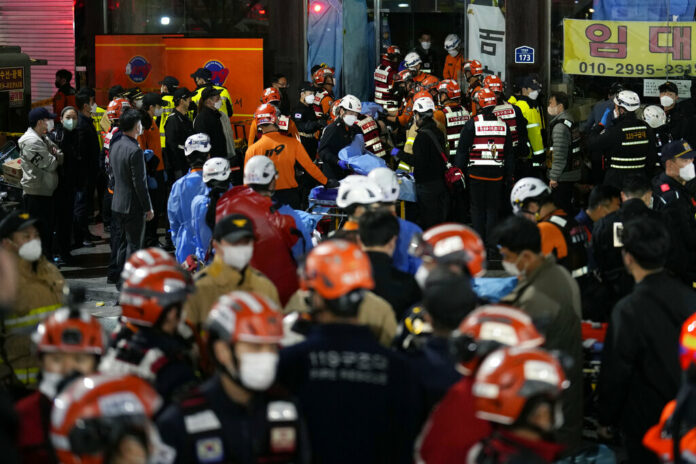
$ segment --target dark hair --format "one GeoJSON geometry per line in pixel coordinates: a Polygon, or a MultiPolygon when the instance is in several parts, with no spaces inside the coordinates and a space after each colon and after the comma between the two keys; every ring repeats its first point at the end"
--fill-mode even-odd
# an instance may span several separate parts
{"type": "Polygon", "coordinates": [[[436,329],[453,330],[457,328],[462,320],[476,307],[477,297],[472,288],[470,278],[465,274],[457,273],[445,266],[439,266],[429,273],[423,293],[423,303],[426,310],[433,320],[433,324],[436,329]]]}
{"type": "Polygon", "coordinates": [[[649,180],[644,175],[638,174],[633,174],[624,178],[621,191],[628,197],[632,198],[641,197],[648,192],[653,190],[649,180]]]}
{"type": "Polygon", "coordinates": [[[565,110],[569,109],[570,104],[568,95],[564,92],[551,92],[549,99],[554,98],[557,104],[559,104],[563,105],[564,109],[565,110]]]}
{"type": "Polygon", "coordinates": [[[132,108],[128,108],[120,117],[120,130],[124,132],[128,132],[132,130],[137,124],[137,122],[142,120],[142,116],[140,111],[132,108]]]}
{"type": "MultiPolygon", "coordinates": [[[[207,226],[212,230],[214,230],[216,221],[216,207],[220,197],[228,190],[226,189],[216,188],[212,188],[213,183],[221,183],[223,182],[214,180],[207,183],[207,187],[211,187],[209,194],[209,201],[208,208],[206,212],[205,221],[207,226]]],[[[229,186],[229,181],[227,183],[229,186]]]]}
{"type": "Polygon", "coordinates": [[[520,253],[527,250],[537,254],[541,252],[541,237],[537,224],[526,218],[519,216],[510,216],[495,228],[494,233],[498,245],[506,248],[515,253],[520,253]]]}
{"type": "Polygon", "coordinates": [[[391,240],[399,235],[399,224],[398,220],[391,212],[383,210],[378,210],[374,211],[367,211],[359,218],[358,223],[359,237],[364,246],[369,247],[386,245],[391,240]]]}
{"type": "Polygon", "coordinates": [[[56,78],[63,78],[70,82],[72,78],[72,73],[69,71],[65,69],[61,69],[56,72],[56,78]]]}
{"type": "Polygon", "coordinates": [[[316,65],[312,66],[312,70],[311,71],[313,77],[314,75],[314,73],[318,71],[317,70],[321,69],[323,67],[319,64],[314,64],[316,65]]]}
{"type": "Polygon", "coordinates": [[[88,95],[90,97],[96,97],[96,93],[94,89],[90,87],[83,87],[78,90],[78,93],[84,93],[88,95]]]}
{"type": "Polygon", "coordinates": [[[285,78],[287,81],[287,77],[285,74],[281,73],[274,73],[271,79],[271,83],[277,83],[281,78],[285,78]]]}
{"type": "Polygon", "coordinates": [[[75,98],[76,106],[78,111],[81,112],[84,106],[85,105],[89,105],[89,104],[91,97],[89,94],[82,89],[76,93],[75,98]]]}
{"type": "Polygon", "coordinates": [[[652,218],[643,216],[644,217],[635,218],[625,222],[621,238],[625,251],[629,253],[637,262],[639,266],[646,270],[653,270],[661,268],[665,265],[670,246],[670,237],[666,227],[662,222],[652,218]]]}
{"type": "Polygon", "coordinates": [[[423,31],[422,29],[419,36],[418,36],[419,38],[423,36],[424,35],[429,35],[432,39],[432,35],[433,35],[431,31],[427,29],[423,29],[423,31]]]}
{"type": "Polygon", "coordinates": [[[108,94],[109,101],[112,101],[118,95],[124,92],[125,89],[120,85],[114,85],[109,89],[108,94]]]}
{"type": "Polygon", "coordinates": [[[610,203],[614,198],[620,198],[620,192],[615,186],[601,184],[594,187],[590,193],[589,197],[588,206],[589,210],[593,210],[600,206],[604,204],[610,203]]]}

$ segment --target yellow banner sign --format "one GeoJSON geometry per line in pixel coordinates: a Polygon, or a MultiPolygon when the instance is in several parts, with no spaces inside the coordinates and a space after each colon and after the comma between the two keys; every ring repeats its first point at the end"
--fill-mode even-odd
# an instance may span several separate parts
{"type": "Polygon", "coordinates": [[[629,77],[696,76],[696,22],[659,22],[603,21],[564,19],[564,52],[563,71],[567,74],[629,77]]]}

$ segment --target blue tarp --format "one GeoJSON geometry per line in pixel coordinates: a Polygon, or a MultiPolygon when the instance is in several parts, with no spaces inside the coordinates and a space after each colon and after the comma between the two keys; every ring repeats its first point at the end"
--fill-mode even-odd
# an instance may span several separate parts
{"type": "Polygon", "coordinates": [[[344,93],[353,95],[362,100],[367,100],[371,94],[370,90],[374,67],[374,61],[370,61],[370,49],[374,50],[374,41],[370,41],[370,32],[368,28],[366,0],[343,0],[343,13],[344,43],[350,45],[343,48],[343,82],[345,86],[344,93]]]}
{"type": "Polygon", "coordinates": [[[482,277],[482,278],[473,278],[473,289],[478,296],[493,303],[497,302],[512,291],[516,286],[518,281],[517,277],[512,277],[490,278],[482,277]]]}
{"type": "Polygon", "coordinates": [[[352,143],[339,151],[338,157],[340,160],[347,161],[351,169],[357,174],[366,175],[374,169],[378,167],[386,167],[385,161],[365,149],[363,137],[361,134],[357,134],[352,143]]]}
{"type": "Polygon", "coordinates": [[[592,18],[596,20],[646,21],[693,21],[696,7],[696,0],[594,0],[594,11],[592,18]]]}
{"type": "Polygon", "coordinates": [[[310,3],[310,11],[308,15],[307,35],[308,47],[307,80],[311,81],[311,69],[314,65],[325,63],[329,66],[334,68],[336,73],[335,85],[333,91],[335,95],[341,95],[341,76],[343,60],[343,12],[340,0],[317,0],[317,4],[323,7],[320,12],[315,11],[310,3]]]}

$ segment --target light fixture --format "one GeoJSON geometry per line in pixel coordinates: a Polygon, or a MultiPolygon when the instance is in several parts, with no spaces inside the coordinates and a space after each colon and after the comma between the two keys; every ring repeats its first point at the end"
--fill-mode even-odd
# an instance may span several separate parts
{"type": "Polygon", "coordinates": [[[397,6],[401,8],[408,8],[409,6],[409,4],[407,3],[399,3],[397,6]]]}
{"type": "Polygon", "coordinates": [[[313,12],[317,14],[321,13],[324,7],[324,5],[323,4],[319,2],[315,2],[312,6],[311,8],[313,12]]]}
{"type": "Polygon", "coordinates": [[[589,13],[593,13],[595,12],[594,8],[589,8],[589,13]]]}
{"type": "Polygon", "coordinates": [[[165,25],[165,26],[170,24],[170,17],[166,16],[164,16],[160,18],[160,21],[161,25],[165,25]]]}

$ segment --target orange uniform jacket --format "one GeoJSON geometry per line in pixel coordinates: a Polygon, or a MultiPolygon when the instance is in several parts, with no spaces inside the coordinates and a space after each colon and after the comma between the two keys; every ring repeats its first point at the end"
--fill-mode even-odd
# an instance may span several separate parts
{"type": "Polygon", "coordinates": [[[453,57],[451,55],[447,54],[443,71],[443,79],[452,79],[456,81],[458,80],[463,64],[463,60],[461,52],[457,56],[453,57]]]}
{"type": "Polygon", "coordinates": [[[143,133],[138,138],[138,143],[143,151],[149,149],[153,151],[159,162],[156,170],[161,172],[164,168],[160,135],[159,128],[153,118],[150,128],[148,129],[143,128],[143,133]]]}
{"type": "Polygon", "coordinates": [[[306,171],[310,175],[322,185],[326,184],[327,178],[316,165],[313,164],[309,156],[301,143],[297,139],[286,136],[278,132],[271,132],[264,135],[247,149],[244,165],[254,156],[262,155],[270,158],[273,162],[278,172],[278,178],[276,182],[276,189],[279,190],[297,188],[298,186],[295,176],[295,164],[299,163],[306,171]]]}
{"type": "MultiPolygon", "coordinates": [[[[542,252],[544,255],[555,254],[556,258],[560,260],[568,256],[568,245],[562,230],[556,225],[548,221],[542,221],[537,224],[540,232],[542,252]]],[[[550,215],[566,216],[565,212],[561,210],[556,210],[550,215]]]]}
{"type": "MultiPolygon", "coordinates": [[[[248,139],[248,146],[250,146],[258,140],[261,136],[260,131],[259,133],[255,118],[251,123],[249,130],[248,139]]],[[[288,125],[287,130],[281,130],[280,132],[284,135],[293,137],[299,139],[299,134],[296,126],[293,120],[288,118],[288,125]]]]}
{"type": "Polygon", "coordinates": [[[56,120],[60,120],[61,113],[65,107],[70,106],[76,107],[76,99],[75,94],[67,95],[63,91],[59,90],[54,94],[53,101],[53,112],[57,115],[56,120]]]}

